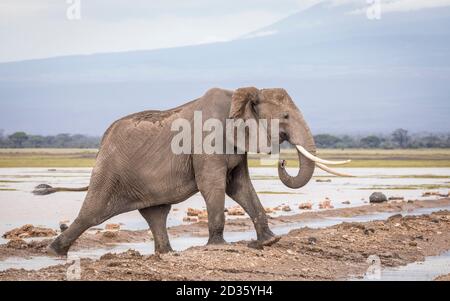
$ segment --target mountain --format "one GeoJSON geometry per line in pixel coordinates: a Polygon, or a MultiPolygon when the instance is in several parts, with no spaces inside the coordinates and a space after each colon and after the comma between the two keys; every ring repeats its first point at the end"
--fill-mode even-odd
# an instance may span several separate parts
{"type": "Polygon", "coordinates": [[[353,133],[385,132],[401,127],[416,131],[444,132],[450,130],[450,121],[447,117],[450,109],[450,8],[431,9],[408,12],[383,14],[380,21],[368,20],[364,14],[350,13],[352,7],[317,5],[309,9],[290,16],[276,23],[233,41],[168,49],[60,57],[0,64],[0,128],[8,132],[23,130],[33,133],[53,134],[63,132],[93,134],[101,134],[111,122],[123,115],[146,109],[163,109],[172,107],[200,96],[210,87],[238,88],[242,86],[285,87],[303,112],[314,133],[353,133]]]}

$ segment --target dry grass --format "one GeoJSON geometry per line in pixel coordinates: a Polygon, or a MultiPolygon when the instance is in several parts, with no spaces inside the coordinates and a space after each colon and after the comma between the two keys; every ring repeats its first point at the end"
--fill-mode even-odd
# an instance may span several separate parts
{"type": "MultiPolygon", "coordinates": [[[[395,167],[450,167],[450,149],[422,149],[406,150],[400,149],[388,150],[376,149],[372,150],[358,149],[347,149],[343,150],[339,149],[320,149],[317,154],[325,159],[333,159],[338,160],[351,158],[352,162],[341,167],[382,167],[386,168],[395,167]]],[[[0,149],[0,168],[27,167],[91,167],[95,164],[96,149],[0,149]]],[[[288,166],[294,167],[298,165],[297,156],[294,150],[283,150],[280,157],[287,160],[288,166]]],[[[254,167],[265,167],[276,166],[276,161],[271,165],[261,165],[260,158],[264,158],[264,155],[253,154],[249,154],[249,166],[254,167]]]]}

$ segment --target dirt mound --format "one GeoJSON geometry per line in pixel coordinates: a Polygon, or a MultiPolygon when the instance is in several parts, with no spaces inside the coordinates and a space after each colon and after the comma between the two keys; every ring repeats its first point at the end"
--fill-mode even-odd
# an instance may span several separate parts
{"type": "MultiPolygon", "coordinates": [[[[185,251],[159,255],[144,256],[133,250],[118,254],[106,254],[98,260],[81,260],[82,269],[81,278],[85,280],[306,280],[325,280],[346,279],[350,277],[361,277],[368,269],[367,259],[371,256],[378,256],[383,267],[393,267],[424,260],[425,256],[437,255],[450,248],[450,211],[441,211],[428,215],[404,217],[398,214],[384,221],[376,221],[364,223],[344,223],[331,227],[320,229],[303,228],[294,230],[283,236],[278,243],[260,250],[247,247],[248,240],[231,244],[189,248],[185,251]]],[[[64,279],[67,268],[64,264],[35,271],[11,270],[0,272],[0,280],[35,279],[64,279]]]]}
{"type": "Polygon", "coordinates": [[[27,224],[19,228],[16,228],[5,233],[4,233],[2,237],[6,239],[28,238],[37,237],[50,237],[55,236],[58,234],[55,230],[47,228],[37,227],[34,226],[30,224],[27,224]]]}

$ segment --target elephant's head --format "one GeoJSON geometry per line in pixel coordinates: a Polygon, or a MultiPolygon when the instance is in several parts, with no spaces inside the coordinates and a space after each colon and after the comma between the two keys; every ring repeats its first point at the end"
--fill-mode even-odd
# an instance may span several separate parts
{"type": "Polygon", "coordinates": [[[312,176],[316,166],[332,174],[343,176],[348,176],[330,169],[323,164],[343,164],[350,161],[343,161],[339,162],[323,160],[315,156],[316,148],[312,133],[302,114],[286,91],[280,88],[266,89],[259,89],[252,87],[238,89],[233,93],[230,114],[230,118],[234,119],[238,118],[246,120],[251,118],[271,120],[275,119],[279,119],[279,139],[280,143],[287,141],[292,145],[296,146],[300,167],[297,176],[290,176],[285,169],[285,160],[280,161],[278,165],[278,174],[282,182],[287,186],[291,188],[299,188],[307,184],[312,176]]]}

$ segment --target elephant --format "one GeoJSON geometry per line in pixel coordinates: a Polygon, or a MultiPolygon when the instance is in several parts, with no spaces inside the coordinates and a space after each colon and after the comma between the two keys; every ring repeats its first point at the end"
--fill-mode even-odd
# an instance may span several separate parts
{"type": "Polygon", "coordinates": [[[164,111],[153,110],[136,113],[117,120],[106,131],[101,141],[89,185],[81,188],[55,188],[48,185],[39,185],[33,193],[43,195],[59,191],[88,191],[78,215],[69,228],[62,232],[48,247],[48,253],[62,257],[67,254],[71,245],[84,231],[103,222],[116,215],[137,209],[148,224],[154,238],[155,252],[164,253],[172,251],[166,227],[166,220],[172,205],[184,201],[199,191],[206,202],[209,235],[208,244],[219,244],[226,243],[223,236],[225,221],[224,207],[226,195],[239,204],[252,220],[257,236],[256,242],[262,246],[267,246],[275,243],[280,239],[269,229],[267,216],[250,179],[247,159],[248,149],[242,153],[222,154],[188,153],[174,154],[171,148],[171,141],[176,133],[171,130],[171,124],[181,117],[192,123],[196,111],[202,112],[203,118],[215,118],[225,123],[227,119],[240,119],[245,120],[256,119],[279,120],[279,143],[286,141],[296,146],[300,165],[297,175],[292,176],[287,173],[283,159],[278,164],[278,174],[281,181],[287,186],[295,189],[306,185],[311,178],[316,166],[334,174],[343,175],[323,165],[347,163],[323,160],[315,156],[316,148],[312,134],[302,114],[286,91],[280,88],[260,89],[253,87],[244,87],[233,91],[219,88],[212,88],[199,98],[178,107],[164,111]]]}

